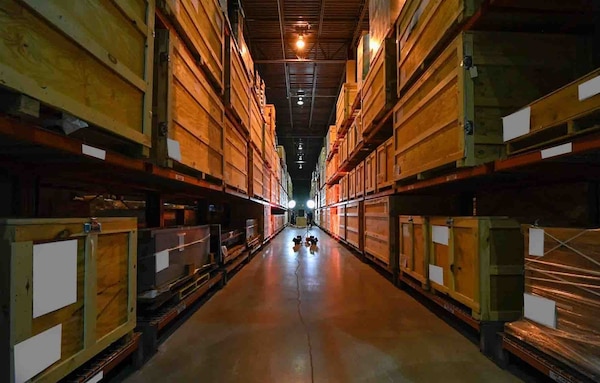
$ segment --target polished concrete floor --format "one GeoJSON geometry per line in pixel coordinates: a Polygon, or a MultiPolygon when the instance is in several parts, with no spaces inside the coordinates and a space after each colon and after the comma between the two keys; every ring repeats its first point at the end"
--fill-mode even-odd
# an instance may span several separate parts
{"type": "Polygon", "coordinates": [[[294,251],[291,238],[306,231],[288,228],[237,274],[224,289],[217,293],[168,339],[162,344],[157,355],[125,382],[130,383],[165,382],[442,382],[514,382],[519,381],[483,356],[475,345],[404,292],[398,289],[324,233],[313,228],[312,233],[320,238],[319,249],[313,255],[306,246],[294,251]]]}

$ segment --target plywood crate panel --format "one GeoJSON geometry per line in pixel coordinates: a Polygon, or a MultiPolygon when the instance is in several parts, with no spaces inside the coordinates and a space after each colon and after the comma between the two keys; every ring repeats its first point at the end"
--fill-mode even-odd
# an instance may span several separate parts
{"type": "Polygon", "coordinates": [[[226,125],[224,153],[225,161],[225,175],[224,179],[226,184],[246,193],[248,192],[248,152],[247,141],[243,135],[238,131],[232,122],[227,119],[226,125]]]}
{"type": "Polygon", "coordinates": [[[375,151],[369,155],[365,160],[364,166],[365,182],[365,194],[370,194],[375,192],[376,188],[376,172],[377,152],[375,151]]]}
{"type": "MultiPolygon", "coordinates": [[[[96,221],[101,225],[101,230],[86,232],[85,225],[94,222],[87,219],[20,219],[0,221],[0,269],[3,275],[0,279],[0,302],[5,312],[0,318],[0,333],[2,364],[0,375],[3,382],[14,382],[18,365],[29,365],[40,361],[34,360],[16,359],[15,347],[25,341],[33,339],[60,325],[60,340],[54,345],[47,344],[45,352],[51,352],[52,347],[59,351],[60,359],[26,381],[55,383],[133,330],[136,325],[136,284],[137,220],[133,218],[100,218],[96,221]],[[44,288],[45,295],[52,293],[58,279],[67,280],[73,278],[75,303],[66,302],[49,307],[48,297],[42,303],[36,289],[44,288]],[[34,273],[35,266],[48,262],[48,257],[62,265],[59,270],[45,267],[45,277],[34,273]],[[58,253],[47,246],[59,246],[58,253]]],[[[57,293],[62,299],[66,293],[63,288],[58,287],[57,293]]],[[[21,353],[19,358],[28,358],[21,353]]]]}
{"type": "Polygon", "coordinates": [[[338,219],[339,224],[338,227],[338,233],[339,237],[343,240],[346,240],[347,236],[347,226],[346,219],[347,221],[346,212],[346,204],[342,204],[337,207],[338,219]]]}
{"type": "Polygon", "coordinates": [[[329,229],[331,233],[334,237],[339,237],[340,235],[340,219],[339,212],[337,207],[330,207],[329,210],[329,229]]]}
{"type": "Polygon", "coordinates": [[[325,147],[326,151],[326,157],[328,157],[330,152],[333,150],[333,146],[337,141],[337,128],[335,125],[331,125],[328,130],[328,134],[327,132],[325,147]]]}
{"type": "Polygon", "coordinates": [[[397,267],[397,263],[395,259],[396,252],[395,247],[396,242],[397,220],[394,216],[396,213],[395,198],[391,197],[383,197],[364,201],[364,252],[376,258],[384,264],[390,269],[397,267]]]}
{"type": "Polygon", "coordinates": [[[340,129],[347,119],[351,116],[352,112],[352,107],[356,98],[357,94],[357,83],[345,83],[342,87],[337,101],[336,108],[336,126],[338,130],[340,129]]]}
{"type": "Polygon", "coordinates": [[[407,0],[396,23],[396,34],[398,45],[398,95],[401,97],[401,93],[418,74],[424,63],[428,63],[431,59],[454,35],[458,27],[466,21],[476,12],[483,0],[407,0]]]}
{"type": "Polygon", "coordinates": [[[265,155],[264,154],[264,134],[265,122],[260,107],[257,103],[256,99],[250,96],[250,122],[249,122],[251,142],[258,151],[261,156],[265,155]]]}
{"type": "Polygon", "coordinates": [[[392,109],[397,99],[396,64],[396,49],[394,39],[386,39],[380,48],[372,64],[363,86],[362,91],[362,105],[361,112],[362,116],[363,132],[369,134],[385,113],[392,109]]]}
{"type": "Polygon", "coordinates": [[[585,88],[600,80],[600,68],[590,73],[563,87],[535,101],[516,113],[529,113],[529,122],[524,126],[511,122],[511,115],[503,119],[503,137],[507,145],[507,152],[511,154],[516,152],[538,148],[551,145],[555,145],[572,137],[597,130],[600,125],[600,91],[585,92],[585,88]]]}
{"type": "Polygon", "coordinates": [[[0,5],[0,82],[3,86],[31,97],[55,109],[65,112],[128,141],[139,145],[140,152],[147,155],[151,146],[151,126],[153,55],[154,1],[137,0],[124,4],[117,2],[79,2],[75,5],[57,0],[39,1],[1,0],[0,5]]]}
{"type": "Polygon", "coordinates": [[[226,56],[225,91],[224,98],[227,105],[234,113],[245,131],[249,131],[250,115],[250,99],[251,81],[244,67],[239,47],[232,36],[227,39],[226,56]]]}
{"type": "Polygon", "coordinates": [[[348,135],[344,136],[346,137],[340,139],[338,155],[339,155],[339,165],[342,165],[348,158],[348,135]]]}
{"type": "Polygon", "coordinates": [[[339,152],[335,154],[334,154],[330,161],[329,160],[326,164],[326,181],[329,181],[335,175],[338,170],[340,164],[339,159],[339,152]]]}
{"type": "Polygon", "coordinates": [[[264,114],[266,122],[266,131],[270,133],[268,134],[274,135],[276,130],[276,111],[275,106],[271,104],[267,104],[264,108],[264,114]]]}
{"type": "Polygon", "coordinates": [[[364,225],[363,214],[363,203],[360,201],[351,201],[346,206],[346,241],[359,251],[363,250],[364,231],[363,229],[364,225]]]}
{"type": "Polygon", "coordinates": [[[186,168],[223,180],[223,154],[224,108],[220,97],[213,89],[202,71],[196,64],[194,59],[177,34],[173,31],[160,28],[157,32],[156,47],[157,75],[155,83],[155,119],[158,126],[167,126],[167,132],[160,130],[154,133],[155,142],[154,157],[160,165],[169,167],[182,165],[186,168]],[[169,151],[169,140],[178,144],[179,150],[169,151]],[[165,61],[160,58],[167,53],[171,60],[165,61]]]}
{"type": "Polygon", "coordinates": [[[264,163],[263,166],[263,190],[264,196],[263,196],[266,201],[271,201],[272,196],[271,192],[272,182],[271,183],[272,176],[270,168],[268,167],[266,163],[264,163]]]}
{"type": "Polygon", "coordinates": [[[519,319],[523,302],[523,239],[519,224],[511,219],[499,217],[459,217],[449,218],[431,217],[430,222],[431,241],[429,241],[429,283],[433,290],[447,295],[469,308],[474,319],[486,321],[506,321],[519,319]]]}
{"type": "Polygon", "coordinates": [[[428,218],[419,216],[399,216],[399,261],[401,273],[408,275],[421,283],[423,287],[427,287],[428,283],[430,229],[428,218]]]}
{"type": "Polygon", "coordinates": [[[356,178],[356,168],[355,168],[348,173],[348,199],[350,200],[355,198],[356,196],[356,183],[357,185],[356,178]]]}
{"type": "MultiPolygon", "coordinates": [[[[536,317],[529,315],[520,320],[506,324],[505,332],[564,363],[594,381],[600,380],[600,366],[597,362],[597,357],[600,353],[600,345],[598,341],[600,330],[600,299],[597,293],[600,286],[598,279],[600,272],[600,231],[596,229],[533,227],[525,224],[521,229],[525,235],[524,251],[525,263],[525,273],[524,277],[525,293],[531,295],[533,299],[546,299],[546,304],[555,305],[555,309],[548,314],[536,317]]],[[[532,311],[526,302],[524,312],[532,311]]]]}
{"type": "Polygon", "coordinates": [[[395,177],[398,181],[427,171],[444,167],[475,166],[498,158],[504,154],[501,117],[507,115],[558,86],[571,81],[579,66],[586,66],[585,42],[576,36],[491,32],[470,32],[460,34],[447,48],[400,100],[394,110],[394,132],[397,172],[395,177]],[[471,63],[465,64],[465,56],[471,63]]]}
{"type": "Polygon", "coordinates": [[[357,59],[357,84],[359,92],[362,88],[363,80],[366,76],[369,70],[370,62],[370,53],[369,34],[365,31],[360,38],[358,46],[356,55],[357,59]]]}
{"type": "Polygon", "coordinates": [[[356,197],[360,197],[364,195],[365,189],[365,161],[363,161],[356,166],[356,197]]]}
{"type": "Polygon", "coordinates": [[[384,40],[391,29],[393,29],[394,24],[405,4],[406,0],[369,0],[369,42],[371,49],[371,62],[373,61],[373,57],[377,52],[378,48],[384,44],[384,40]]]}
{"type": "Polygon", "coordinates": [[[250,195],[262,198],[266,198],[265,188],[264,181],[264,162],[260,154],[254,149],[251,150],[252,154],[252,162],[250,166],[251,172],[252,190],[250,195]]]}
{"type": "Polygon", "coordinates": [[[348,199],[348,182],[349,178],[346,174],[340,181],[339,185],[340,193],[339,200],[340,202],[347,201],[348,199]]]}
{"type": "Polygon", "coordinates": [[[225,19],[217,0],[204,0],[200,1],[190,0],[163,0],[158,2],[162,10],[176,25],[178,30],[192,51],[196,62],[201,62],[221,91],[224,84],[224,48],[225,42],[224,29],[225,19]]]}
{"type": "Polygon", "coordinates": [[[376,151],[377,155],[377,162],[376,169],[377,167],[376,186],[378,192],[389,188],[393,185],[394,181],[393,173],[394,169],[395,151],[394,153],[393,137],[392,137],[378,147],[376,151]]]}

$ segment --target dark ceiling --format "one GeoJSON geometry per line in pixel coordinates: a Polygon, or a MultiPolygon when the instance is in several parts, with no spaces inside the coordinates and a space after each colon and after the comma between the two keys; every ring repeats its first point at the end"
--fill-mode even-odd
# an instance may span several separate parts
{"type": "Polygon", "coordinates": [[[257,68],[266,84],[267,102],[275,105],[278,142],[286,148],[288,170],[292,178],[296,194],[309,188],[311,174],[314,169],[328,128],[335,121],[335,106],[340,88],[345,79],[345,61],[352,57],[362,30],[368,30],[368,0],[240,0],[246,16],[245,35],[257,68]],[[299,51],[295,46],[301,29],[305,27],[310,26],[304,37],[307,46],[299,51]],[[301,170],[298,161],[298,145],[301,139],[303,144],[304,162],[301,170]],[[297,105],[298,95],[304,93],[304,106],[297,105]]]}

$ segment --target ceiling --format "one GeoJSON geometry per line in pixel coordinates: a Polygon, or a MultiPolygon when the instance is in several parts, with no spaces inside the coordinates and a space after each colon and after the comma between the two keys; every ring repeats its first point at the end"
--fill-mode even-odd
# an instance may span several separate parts
{"type": "Polygon", "coordinates": [[[309,189],[311,173],[314,169],[329,125],[334,124],[337,96],[345,78],[345,61],[353,56],[354,49],[363,30],[368,30],[368,0],[240,0],[246,17],[244,33],[257,68],[266,85],[267,102],[276,105],[276,127],[279,145],[285,145],[288,170],[293,180],[295,191],[309,189]],[[298,50],[296,44],[301,28],[306,28],[308,23],[309,28],[304,38],[306,44],[304,50],[298,50]],[[301,140],[304,154],[302,168],[298,162],[298,147],[301,140]],[[303,106],[298,105],[298,95],[304,92],[303,106]]]}

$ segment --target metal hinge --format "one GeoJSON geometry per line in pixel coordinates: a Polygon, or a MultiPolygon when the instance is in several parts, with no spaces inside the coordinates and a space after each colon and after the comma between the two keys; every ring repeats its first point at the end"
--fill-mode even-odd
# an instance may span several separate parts
{"type": "Polygon", "coordinates": [[[160,122],[158,125],[159,130],[159,134],[162,136],[167,136],[168,134],[168,123],[166,122],[160,122]]]}
{"type": "Polygon", "coordinates": [[[466,70],[470,69],[473,65],[473,57],[469,55],[465,56],[464,56],[463,60],[462,65],[466,70]]]}
{"type": "Polygon", "coordinates": [[[90,222],[86,223],[84,223],[84,230],[85,234],[95,232],[93,233],[101,232],[102,228],[101,223],[97,222],[97,218],[90,218],[90,222]]]}
{"type": "Polygon", "coordinates": [[[452,218],[448,218],[446,222],[446,223],[448,227],[452,227],[453,225],[454,219],[452,218]]]}
{"type": "Polygon", "coordinates": [[[464,126],[464,130],[466,135],[473,135],[474,133],[474,125],[473,121],[469,120],[466,120],[464,126]]]}

